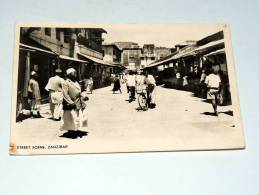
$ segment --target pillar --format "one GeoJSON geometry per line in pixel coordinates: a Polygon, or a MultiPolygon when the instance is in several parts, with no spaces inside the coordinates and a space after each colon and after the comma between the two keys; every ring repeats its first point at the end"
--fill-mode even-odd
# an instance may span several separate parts
{"type": "Polygon", "coordinates": [[[29,50],[26,54],[26,58],[25,71],[24,85],[23,92],[23,97],[27,97],[28,95],[28,88],[30,77],[30,54],[29,50]]]}

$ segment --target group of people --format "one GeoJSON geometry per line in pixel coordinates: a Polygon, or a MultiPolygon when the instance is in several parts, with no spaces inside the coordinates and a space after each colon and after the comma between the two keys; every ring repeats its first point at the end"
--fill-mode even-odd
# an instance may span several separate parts
{"type": "Polygon", "coordinates": [[[146,90],[148,103],[149,108],[155,108],[156,104],[155,105],[154,90],[156,86],[156,82],[153,76],[147,72],[142,73],[141,71],[137,71],[137,74],[132,71],[133,72],[128,72],[125,74],[121,76],[116,74],[113,78],[113,88],[112,90],[114,94],[117,90],[121,93],[122,93],[121,88],[121,82],[126,83],[127,91],[129,95],[129,102],[135,101],[136,99],[136,93],[139,92],[143,92],[143,90],[146,90]]]}
{"type": "MultiPolygon", "coordinates": [[[[68,68],[66,71],[66,76],[64,79],[62,76],[62,69],[55,69],[55,76],[49,78],[48,82],[45,88],[49,93],[49,102],[51,114],[50,120],[51,119],[55,121],[60,121],[62,112],[63,110],[63,123],[60,129],[62,130],[73,131],[82,130],[86,129],[87,125],[86,102],[88,99],[86,91],[81,89],[81,87],[77,79],[77,71],[73,68],[68,68]]],[[[31,107],[32,116],[36,117],[40,117],[39,107],[41,98],[38,80],[38,74],[34,71],[32,71],[28,91],[29,92],[28,99],[29,103],[31,107]]],[[[90,93],[92,90],[92,81],[90,77],[87,87],[88,86],[90,89],[90,93]]]]}
{"type": "MultiPolygon", "coordinates": [[[[221,94],[222,90],[222,79],[219,71],[215,68],[211,68],[208,72],[208,74],[207,75],[205,69],[203,69],[201,74],[199,88],[199,96],[210,101],[212,105],[214,111],[214,115],[218,116],[217,108],[219,103],[222,101],[221,94]]],[[[176,81],[177,89],[182,89],[188,90],[189,81],[188,80],[188,76],[185,76],[181,77],[181,75],[179,71],[177,71],[175,77],[176,75],[176,81]]]]}
{"type": "MultiPolygon", "coordinates": [[[[63,123],[60,130],[74,131],[86,129],[87,125],[86,102],[88,99],[86,90],[92,92],[93,82],[91,78],[85,82],[82,89],[77,79],[77,71],[73,68],[68,68],[66,71],[66,77],[63,78],[61,69],[55,69],[55,76],[49,78],[48,82],[45,88],[49,93],[49,102],[52,120],[59,121],[63,118],[63,123]],[[61,117],[62,111],[63,113],[63,117],[61,117]]],[[[122,94],[121,87],[121,79],[126,83],[127,91],[129,94],[129,102],[135,101],[136,97],[135,98],[136,92],[145,90],[146,91],[148,106],[150,108],[155,108],[156,105],[154,101],[154,91],[156,86],[156,82],[153,76],[145,72],[138,71],[136,75],[134,72],[127,73],[121,77],[117,74],[114,78],[113,92],[118,91],[122,94]]],[[[206,86],[207,92],[207,99],[211,100],[215,115],[217,116],[218,96],[221,89],[221,79],[216,69],[212,69],[210,74],[206,75],[204,70],[202,73],[200,83],[204,86],[206,86]]],[[[31,106],[31,115],[37,117],[41,117],[39,110],[41,99],[40,89],[38,81],[38,73],[32,70],[28,88],[28,101],[31,106]]]]}

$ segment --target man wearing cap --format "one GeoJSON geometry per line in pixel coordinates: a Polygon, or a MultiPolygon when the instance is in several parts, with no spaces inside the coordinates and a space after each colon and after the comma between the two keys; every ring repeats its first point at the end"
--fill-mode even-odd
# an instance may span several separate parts
{"type": "Polygon", "coordinates": [[[77,76],[76,70],[74,68],[70,68],[66,70],[67,79],[63,82],[62,81],[63,102],[63,109],[64,111],[63,116],[63,120],[64,122],[61,128],[61,130],[76,131],[82,128],[87,126],[87,118],[85,110],[86,107],[85,100],[89,99],[86,96],[82,97],[83,95],[81,93],[81,88],[79,84],[76,80],[77,76]]]}
{"type": "Polygon", "coordinates": [[[31,77],[29,81],[28,94],[28,101],[31,107],[31,114],[32,116],[37,118],[41,117],[39,110],[39,106],[41,102],[41,97],[39,85],[38,80],[38,74],[34,71],[31,72],[31,77]]]}
{"type": "Polygon", "coordinates": [[[61,119],[62,103],[63,99],[62,86],[62,82],[64,82],[64,79],[61,77],[62,71],[61,69],[56,69],[55,72],[55,76],[49,78],[48,82],[45,88],[49,93],[49,98],[50,108],[52,116],[51,119],[52,119],[56,121],[62,120],[61,119]]]}

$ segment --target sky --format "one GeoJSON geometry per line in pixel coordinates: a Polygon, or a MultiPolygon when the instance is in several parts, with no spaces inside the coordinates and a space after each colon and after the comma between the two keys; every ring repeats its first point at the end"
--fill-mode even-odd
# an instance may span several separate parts
{"type": "Polygon", "coordinates": [[[217,25],[213,24],[180,24],[104,24],[100,25],[97,25],[97,27],[101,27],[107,31],[107,34],[103,34],[104,43],[109,43],[123,41],[135,42],[142,46],[145,44],[154,44],[157,46],[169,47],[170,48],[177,44],[181,43],[187,40],[198,40],[215,33],[223,29],[223,25],[221,24],[217,25]]]}

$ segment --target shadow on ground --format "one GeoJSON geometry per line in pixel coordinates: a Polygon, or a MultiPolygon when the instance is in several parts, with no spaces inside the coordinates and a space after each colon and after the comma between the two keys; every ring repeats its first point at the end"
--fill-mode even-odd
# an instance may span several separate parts
{"type": "MultiPolygon", "coordinates": [[[[223,112],[218,112],[218,114],[226,114],[232,116],[233,116],[233,111],[229,111],[231,110],[223,112]]],[[[216,116],[214,112],[204,112],[200,114],[212,116],[216,116]]]]}
{"type": "Polygon", "coordinates": [[[216,116],[214,112],[204,112],[200,114],[212,116],[216,116]]]}
{"type": "Polygon", "coordinates": [[[87,136],[88,134],[88,132],[77,130],[78,131],[71,130],[69,130],[62,135],[60,137],[68,138],[73,139],[77,139],[78,137],[82,138],[83,136],[87,136]]]}
{"type": "Polygon", "coordinates": [[[227,114],[228,115],[233,116],[233,111],[232,111],[228,110],[230,111],[220,112],[219,113],[227,114]]]}

